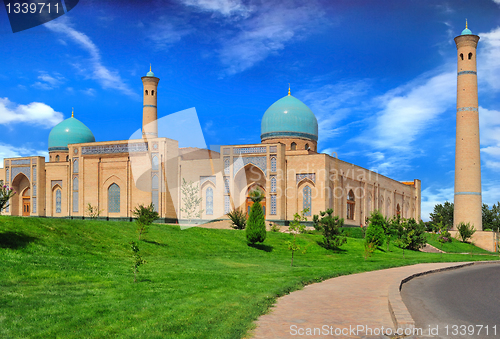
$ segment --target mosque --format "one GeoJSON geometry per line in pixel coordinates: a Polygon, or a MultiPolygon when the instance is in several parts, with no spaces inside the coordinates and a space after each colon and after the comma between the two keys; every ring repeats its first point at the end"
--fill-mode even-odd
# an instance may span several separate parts
{"type": "Polygon", "coordinates": [[[164,222],[203,222],[226,218],[226,213],[238,208],[248,211],[252,203],[249,194],[258,188],[265,196],[262,202],[267,220],[283,224],[292,219],[295,213],[305,210],[309,221],[313,215],[331,208],[350,225],[362,225],[373,210],[378,209],[387,217],[398,215],[419,220],[421,211],[421,180],[400,182],[318,151],[318,124],[314,113],[302,102],[289,93],[272,104],[263,115],[261,125],[261,143],[242,145],[222,145],[219,152],[197,148],[180,148],[177,140],[158,136],[157,115],[158,79],[151,70],[142,78],[143,86],[143,114],[142,135],[136,139],[116,141],[96,141],[90,129],[72,115],[51,129],[48,140],[49,162],[44,157],[36,156],[5,159],[0,172],[0,178],[17,192],[3,214],[18,216],[86,218],[89,204],[101,211],[100,217],[131,220],[132,210],[140,204],[152,204],[164,222]]]}

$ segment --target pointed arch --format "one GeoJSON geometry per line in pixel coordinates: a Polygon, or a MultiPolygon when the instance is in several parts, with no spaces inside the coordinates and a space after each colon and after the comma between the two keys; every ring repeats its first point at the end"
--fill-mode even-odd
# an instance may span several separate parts
{"type": "Polygon", "coordinates": [[[205,205],[206,215],[213,215],[213,191],[212,187],[209,186],[206,190],[205,193],[205,197],[206,197],[205,201],[205,205]]]}
{"type": "Polygon", "coordinates": [[[311,191],[312,193],[311,187],[307,184],[303,187],[302,192],[302,210],[306,210],[307,208],[307,212],[304,213],[304,216],[311,216],[312,214],[312,206],[311,191]]]}
{"type": "Polygon", "coordinates": [[[55,192],[55,212],[57,213],[61,213],[61,208],[62,198],[61,189],[57,188],[55,192]]]}
{"type": "Polygon", "coordinates": [[[115,182],[108,187],[108,212],[111,213],[119,213],[120,211],[120,188],[115,182]]]}
{"type": "Polygon", "coordinates": [[[347,213],[346,215],[347,219],[352,220],[356,219],[355,218],[355,196],[353,190],[351,189],[348,194],[347,197],[347,213]]]}

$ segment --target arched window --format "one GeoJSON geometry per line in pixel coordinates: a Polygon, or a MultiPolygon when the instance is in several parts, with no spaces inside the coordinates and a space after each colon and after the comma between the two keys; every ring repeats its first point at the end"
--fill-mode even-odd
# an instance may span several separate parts
{"type": "Polygon", "coordinates": [[[152,157],[152,170],[158,170],[159,166],[159,163],[158,158],[156,155],[152,157]]]}
{"type": "Polygon", "coordinates": [[[56,192],[56,213],[61,213],[61,190],[57,189],[56,192]]]}
{"type": "Polygon", "coordinates": [[[355,202],[355,197],[353,191],[354,190],[350,190],[347,199],[347,219],[352,220],[354,220],[355,202]]]}
{"type": "Polygon", "coordinates": [[[309,145],[310,144],[306,143],[304,149],[307,150],[309,149],[309,145]]]}
{"type": "Polygon", "coordinates": [[[460,55],[461,60],[464,60],[464,57],[462,52],[460,55]]]}
{"type": "Polygon", "coordinates": [[[209,186],[206,190],[206,214],[209,215],[213,215],[213,189],[210,187],[209,186]]]}
{"type": "Polygon", "coordinates": [[[277,168],[277,162],[276,157],[272,157],[271,160],[271,172],[276,172],[277,168]]]}
{"type": "Polygon", "coordinates": [[[291,145],[291,150],[296,150],[296,148],[297,144],[294,142],[292,142],[291,145]]]}
{"type": "Polygon", "coordinates": [[[55,159],[56,159],[56,162],[59,162],[60,158],[60,157],[58,154],[55,159]]]}
{"type": "Polygon", "coordinates": [[[272,176],[271,179],[271,193],[276,193],[276,176],[272,176]]]}
{"type": "Polygon", "coordinates": [[[474,54],[470,53],[468,55],[468,59],[471,60],[473,55],[474,54]]]}
{"type": "Polygon", "coordinates": [[[152,189],[157,190],[159,187],[159,182],[158,177],[157,175],[153,175],[152,180],[152,189]]]}
{"type": "Polygon", "coordinates": [[[115,183],[114,183],[108,187],[108,212],[113,213],[119,213],[120,211],[120,187],[115,183]]]}
{"type": "Polygon", "coordinates": [[[79,173],[79,164],[78,159],[75,159],[73,162],[73,173],[79,173]]]}
{"type": "Polygon", "coordinates": [[[311,189],[309,186],[305,186],[303,189],[303,210],[308,209],[308,210],[305,214],[304,212],[304,216],[310,216],[312,215],[311,208],[311,189]]]}
{"type": "Polygon", "coordinates": [[[145,95],[148,95],[148,90],[145,90],[145,95]]]}
{"type": "Polygon", "coordinates": [[[73,180],[73,190],[78,190],[79,186],[79,182],[78,177],[75,177],[73,180]]]}
{"type": "Polygon", "coordinates": [[[152,89],[151,95],[154,96],[155,91],[153,90],[152,89]]]}
{"type": "Polygon", "coordinates": [[[276,207],[277,203],[277,199],[276,195],[271,195],[271,210],[270,214],[272,215],[276,215],[277,205],[276,207]]]}
{"type": "Polygon", "coordinates": [[[66,158],[66,162],[70,161],[69,160],[69,156],[67,154],[66,158]]]}

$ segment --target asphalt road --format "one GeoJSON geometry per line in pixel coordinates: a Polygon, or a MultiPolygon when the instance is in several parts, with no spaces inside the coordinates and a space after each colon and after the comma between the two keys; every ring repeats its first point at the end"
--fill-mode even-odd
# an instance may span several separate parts
{"type": "Polygon", "coordinates": [[[500,338],[500,264],[486,264],[472,266],[428,275],[416,278],[403,285],[401,292],[402,298],[414,320],[416,328],[422,328],[424,335],[418,337],[479,339],[486,338],[500,338]]]}

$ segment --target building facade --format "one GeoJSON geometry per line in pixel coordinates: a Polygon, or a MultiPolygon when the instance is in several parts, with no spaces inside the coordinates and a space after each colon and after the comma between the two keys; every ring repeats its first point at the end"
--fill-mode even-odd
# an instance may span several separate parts
{"type": "Polygon", "coordinates": [[[224,218],[229,211],[239,208],[249,212],[252,202],[248,195],[254,190],[260,190],[265,196],[262,202],[267,220],[282,223],[292,219],[295,213],[305,210],[309,221],[312,216],[330,208],[349,225],[362,225],[373,210],[380,210],[385,217],[399,216],[420,220],[421,202],[421,184],[419,180],[400,182],[326,154],[317,152],[318,124],[314,113],[291,93],[275,102],[264,114],[261,125],[261,143],[248,145],[222,145],[219,152],[196,148],[180,148],[177,140],[158,136],[157,117],[157,88],[160,80],[151,71],[143,78],[144,92],[142,138],[129,140],[97,142],[89,129],[73,116],[56,125],[49,134],[49,162],[42,157],[5,158],[0,178],[17,192],[4,214],[21,216],[86,217],[89,204],[101,211],[101,216],[112,218],[131,218],[133,209],[140,204],[153,204],[161,217],[170,222],[189,220],[193,222],[203,222],[224,218]],[[194,209],[197,215],[193,218],[188,211],[190,197],[184,188],[193,187],[191,193],[198,202],[194,209]]]}

